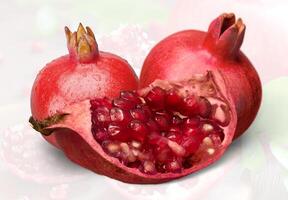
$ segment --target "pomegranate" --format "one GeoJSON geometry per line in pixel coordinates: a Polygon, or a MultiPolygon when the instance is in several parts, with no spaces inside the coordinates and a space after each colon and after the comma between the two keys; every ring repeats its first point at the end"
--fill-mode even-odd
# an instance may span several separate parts
{"type": "Polygon", "coordinates": [[[147,87],[137,91],[133,90],[122,90],[116,98],[105,97],[101,98],[97,97],[77,102],[66,106],[55,114],[41,121],[31,117],[30,121],[35,129],[45,134],[50,134],[54,135],[57,143],[69,159],[90,170],[128,183],[159,183],[182,177],[208,166],[221,157],[231,142],[235,131],[237,119],[236,110],[229,94],[225,90],[221,91],[215,81],[214,76],[210,71],[205,74],[192,76],[188,79],[176,82],[161,80],[156,80],[147,87]],[[213,111],[216,106],[217,112],[213,111]]]}
{"type": "MultiPolygon", "coordinates": [[[[69,54],[56,59],[46,65],[38,75],[34,83],[31,94],[31,109],[34,120],[44,120],[49,116],[53,116],[55,113],[60,112],[66,106],[72,103],[78,102],[86,99],[90,99],[98,97],[108,97],[112,98],[118,95],[118,91],[123,90],[135,90],[138,86],[138,79],[134,72],[126,60],[107,52],[99,51],[93,32],[89,27],[84,28],[80,22],[77,32],[72,33],[66,26],[65,29],[69,54]]],[[[55,134],[49,135],[49,136],[43,132],[44,138],[56,147],[59,147],[55,139],[55,134]]],[[[59,119],[55,116],[50,119],[56,121],[59,119]]]]}
{"type": "MultiPolygon", "coordinates": [[[[151,51],[144,62],[140,77],[140,87],[146,87],[156,79],[175,81],[184,80],[188,78],[193,74],[204,74],[207,70],[214,72],[216,81],[219,77],[215,74],[220,74],[224,80],[219,82],[220,90],[223,86],[231,95],[237,111],[237,126],[234,139],[240,136],[250,125],[254,119],[258,111],[261,102],[262,92],[260,80],[256,71],[248,59],[240,50],[243,41],[246,28],[241,19],[236,20],[234,13],[222,14],[211,23],[207,32],[195,30],[185,30],[171,35],[158,43],[151,51]]],[[[212,112],[218,112],[218,107],[212,107],[212,112]]]]}

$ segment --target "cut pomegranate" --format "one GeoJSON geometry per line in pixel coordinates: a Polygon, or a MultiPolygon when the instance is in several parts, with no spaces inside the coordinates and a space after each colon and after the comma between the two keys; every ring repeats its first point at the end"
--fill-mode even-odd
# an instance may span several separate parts
{"type": "Polygon", "coordinates": [[[95,171],[126,182],[141,183],[157,183],[180,177],[207,166],[220,157],[231,142],[235,128],[235,108],[229,104],[229,95],[223,93],[217,89],[212,75],[209,71],[204,77],[206,81],[197,81],[200,75],[177,83],[157,80],[148,87],[137,91],[122,91],[119,96],[114,99],[104,98],[97,98],[74,105],[66,109],[68,114],[64,120],[56,123],[46,129],[70,128],[74,132],[69,135],[56,134],[57,141],[68,157],[79,164],[95,171]],[[189,89],[191,83],[200,87],[209,82],[214,91],[213,96],[205,90],[198,91],[189,89]],[[221,113],[216,115],[212,108],[220,105],[226,106],[221,113]],[[82,150],[73,150],[73,145],[80,145],[82,150]],[[102,168],[109,163],[110,172],[102,168]],[[97,159],[101,160],[102,165],[94,163],[97,159]],[[171,101],[171,93],[173,89],[173,98],[178,101],[171,101]],[[74,138],[73,134],[80,135],[79,139],[74,138]],[[222,124],[223,118],[228,119],[222,124]],[[85,109],[80,106],[85,105],[85,109]],[[73,122],[77,120],[77,125],[73,122]],[[80,111],[82,116],[78,115],[80,111]]]}

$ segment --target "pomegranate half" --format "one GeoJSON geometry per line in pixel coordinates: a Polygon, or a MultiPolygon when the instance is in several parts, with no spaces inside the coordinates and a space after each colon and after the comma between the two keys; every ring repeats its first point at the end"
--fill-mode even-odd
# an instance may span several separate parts
{"type": "MultiPolygon", "coordinates": [[[[253,121],[258,111],[261,102],[262,90],[259,76],[249,60],[240,50],[243,41],[246,28],[241,19],[236,20],[235,16],[232,12],[231,14],[222,14],[211,23],[207,32],[195,30],[187,30],[175,33],[160,41],[151,51],[144,62],[140,77],[140,87],[146,87],[156,79],[177,81],[189,78],[193,74],[203,74],[208,70],[213,72],[217,71],[224,80],[219,86],[221,88],[223,83],[231,95],[236,107],[238,120],[236,132],[234,138],[239,137],[250,125],[253,121]]],[[[217,108],[214,109],[217,113],[217,108]]]]}

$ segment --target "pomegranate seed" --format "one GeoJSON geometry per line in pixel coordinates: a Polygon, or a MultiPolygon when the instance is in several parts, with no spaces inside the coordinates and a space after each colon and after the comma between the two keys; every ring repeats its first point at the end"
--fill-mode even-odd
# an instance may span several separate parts
{"type": "Polygon", "coordinates": [[[209,155],[213,155],[215,153],[215,149],[211,148],[209,148],[208,147],[207,152],[209,155]]]}
{"type": "Polygon", "coordinates": [[[147,152],[143,151],[145,152],[139,152],[138,157],[141,161],[149,160],[153,160],[153,156],[152,152],[147,152]]]}
{"type": "Polygon", "coordinates": [[[211,138],[209,137],[205,137],[202,142],[207,146],[213,146],[213,143],[211,138]]]}
{"type": "Polygon", "coordinates": [[[160,148],[161,147],[157,147],[154,151],[154,153],[156,157],[157,161],[161,162],[165,162],[171,159],[173,155],[172,151],[167,146],[160,148]]]}
{"type": "Polygon", "coordinates": [[[132,138],[136,139],[134,140],[144,141],[146,137],[146,136],[148,133],[147,127],[141,122],[137,120],[134,120],[130,122],[130,127],[132,131],[131,130],[132,136],[132,138]]]}
{"type": "Polygon", "coordinates": [[[118,124],[114,122],[110,123],[107,129],[108,129],[108,133],[112,139],[119,141],[125,141],[129,140],[129,134],[127,134],[127,130],[126,130],[121,126],[118,124]]]}
{"type": "Polygon", "coordinates": [[[211,121],[205,120],[207,121],[204,121],[202,126],[202,130],[205,135],[217,135],[217,137],[219,137],[222,142],[225,136],[223,132],[223,129],[218,126],[217,124],[212,121],[211,121]]]}
{"type": "Polygon", "coordinates": [[[126,110],[133,108],[135,105],[135,103],[131,102],[131,101],[120,98],[115,99],[113,101],[113,105],[119,108],[126,110]]]}
{"type": "Polygon", "coordinates": [[[180,109],[180,112],[185,115],[192,116],[197,115],[199,113],[198,108],[199,106],[197,98],[194,96],[190,96],[186,98],[185,97],[184,102],[180,109]]]}
{"type": "Polygon", "coordinates": [[[192,118],[186,118],[184,121],[184,127],[195,128],[199,127],[200,123],[200,118],[198,117],[194,117],[192,118]]]}
{"type": "Polygon", "coordinates": [[[160,129],[160,130],[164,131],[168,129],[169,125],[169,122],[167,118],[165,118],[167,117],[162,115],[156,114],[158,115],[155,115],[154,119],[156,123],[157,123],[160,129]]]}
{"type": "Polygon", "coordinates": [[[132,148],[132,152],[134,156],[138,157],[141,153],[139,150],[133,149],[132,148]]]}
{"type": "Polygon", "coordinates": [[[204,123],[202,126],[202,131],[206,133],[210,132],[214,130],[214,127],[210,124],[204,123]]]}
{"type": "Polygon", "coordinates": [[[141,109],[143,111],[147,117],[148,118],[152,115],[152,111],[150,110],[149,106],[142,104],[141,105],[137,105],[137,108],[141,109]]]}
{"type": "Polygon", "coordinates": [[[188,127],[184,129],[183,134],[183,135],[187,136],[192,137],[195,135],[197,135],[200,131],[197,129],[192,128],[188,127]]]}
{"type": "Polygon", "coordinates": [[[185,149],[181,146],[175,142],[170,140],[168,140],[168,145],[173,152],[176,156],[181,156],[181,157],[185,155],[185,149]]]}
{"type": "Polygon", "coordinates": [[[168,112],[170,111],[160,110],[162,111],[157,111],[155,114],[155,116],[162,116],[166,118],[169,124],[172,120],[173,114],[173,113],[168,112]]]}
{"type": "Polygon", "coordinates": [[[171,126],[168,131],[170,132],[177,133],[180,135],[181,135],[181,131],[182,132],[180,128],[176,126],[171,126]]]}
{"type": "Polygon", "coordinates": [[[104,151],[113,156],[117,158],[120,158],[121,157],[121,153],[119,144],[116,142],[108,141],[104,141],[103,143],[102,141],[102,146],[104,150],[104,151]]]}
{"type": "Polygon", "coordinates": [[[156,122],[150,119],[146,124],[150,131],[159,131],[159,128],[156,122]]]}
{"type": "Polygon", "coordinates": [[[108,139],[109,135],[108,135],[107,131],[103,130],[97,130],[94,135],[95,139],[100,142],[104,142],[103,141],[108,139]]]}
{"type": "Polygon", "coordinates": [[[111,121],[123,121],[124,119],[124,114],[122,109],[115,107],[111,109],[110,112],[111,121]]]}
{"type": "Polygon", "coordinates": [[[131,101],[135,103],[136,104],[141,104],[142,102],[139,98],[138,94],[135,92],[127,91],[123,91],[120,93],[120,97],[123,99],[131,101]]]}
{"type": "Polygon", "coordinates": [[[116,135],[120,133],[121,129],[119,126],[119,125],[112,123],[108,126],[108,133],[112,136],[116,135]]]}
{"type": "Polygon", "coordinates": [[[152,132],[149,136],[149,143],[153,145],[156,145],[162,147],[167,146],[167,139],[159,134],[160,133],[154,132],[152,132]]]}
{"type": "Polygon", "coordinates": [[[167,163],[165,166],[166,171],[173,172],[180,172],[182,167],[180,163],[178,161],[174,160],[174,161],[167,163]]]}
{"type": "Polygon", "coordinates": [[[97,120],[101,122],[102,121],[110,121],[109,110],[108,108],[103,106],[100,106],[96,108],[94,112],[95,114],[96,112],[97,120]]]}
{"type": "Polygon", "coordinates": [[[136,158],[130,149],[127,143],[121,143],[120,146],[121,149],[123,154],[122,155],[122,160],[127,163],[129,162],[133,162],[136,161],[136,158]]]}
{"type": "Polygon", "coordinates": [[[136,148],[138,148],[136,149],[141,148],[141,143],[137,141],[134,141],[134,139],[131,143],[132,147],[136,148]]]}
{"type": "Polygon", "coordinates": [[[210,124],[204,123],[202,126],[202,131],[206,133],[210,132],[214,130],[214,127],[210,124]]]}
{"type": "Polygon", "coordinates": [[[201,138],[196,136],[196,135],[193,137],[189,137],[183,138],[183,141],[181,145],[186,151],[186,155],[189,155],[195,153],[198,149],[201,143],[201,138]]]}
{"type": "Polygon", "coordinates": [[[151,161],[144,161],[143,165],[144,169],[144,172],[149,174],[153,174],[157,172],[156,171],[155,164],[151,161]]]}
{"type": "Polygon", "coordinates": [[[183,103],[182,98],[178,95],[176,91],[172,90],[170,90],[166,95],[166,104],[168,107],[169,108],[175,109],[176,108],[182,104],[183,103]]]}
{"type": "Polygon", "coordinates": [[[166,136],[169,140],[177,142],[179,145],[181,143],[182,139],[182,135],[178,132],[168,132],[166,136]]]}
{"type": "Polygon", "coordinates": [[[130,151],[130,149],[127,143],[120,143],[121,150],[125,153],[127,153],[127,155],[130,151]]]}
{"type": "Polygon", "coordinates": [[[154,87],[146,96],[145,99],[148,104],[155,109],[159,110],[160,108],[160,110],[164,108],[165,102],[165,92],[162,88],[158,87],[154,87]]]}
{"type": "Polygon", "coordinates": [[[136,119],[142,121],[147,121],[148,117],[146,116],[144,111],[140,109],[137,108],[135,109],[130,110],[130,113],[133,119],[136,119]]]}
{"type": "Polygon", "coordinates": [[[176,116],[173,116],[172,120],[172,124],[177,125],[179,125],[183,123],[183,118],[182,120],[179,116],[175,115],[176,116]]]}

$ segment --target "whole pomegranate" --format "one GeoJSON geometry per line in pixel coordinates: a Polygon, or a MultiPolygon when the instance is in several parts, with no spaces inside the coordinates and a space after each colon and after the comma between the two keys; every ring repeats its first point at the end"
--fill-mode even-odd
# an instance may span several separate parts
{"type": "Polygon", "coordinates": [[[237,120],[236,110],[234,101],[229,91],[229,86],[219,71],[208,70],[202,73],[192,74],[182,79],[172,80],[158,79],[154,80],[146,87],[137,90],[137,79],[128,64],[119,58],[107,53],[98,52],[96,43],[91,30],[80,25],[77,32],[72,34],[66,27],[66,33],[68,40],[69,55],[47,65],[39,74],[32,89],[31,100],[32,117],[29,119],[34,129],[42,133],[52,143],[62,150],[70,160],[97,173],[105,175],[128,183],[159,183],[182,177],[204,168],[220,158],[231,142],[235,132],[237,120]]]}
{"type": "MultiPolygon", "coordinates": [[[[234,139],[241,135],[250,125],[254,119],[258,111],[261,101],[262,92],[260,80],[256,71],[248,59],[240,50],[243,40],[245,32],[245,26],[241,19],[235,20],[235,14],[222,14],[211,23],[207,32],[195,30],[188,30],[175,33],[159,42],[151,51],[144,62],[140,77],[140,87],[146,87],[156,79],[177,81],[189,78],[192,74],[203,73],[210,71],[219,73],[224,80],[218,86],[222,88],[223,83],[231,95],[236,107],[238,120],[234,139]]],[[[212,112],[218,112],[218,108],[214,107],[212,112]]]]}
{"type": "MultiPolygon", "coordinates": [[[[35,120],[43,120],[50,116],[54,115],[58,112],[61,112],[64,107],[72,103],[78,102],[83,100],[96,98],[107,97],[112,98],[118,95],[119,91],[124,90],[135,90],[138,86],[138,79],[133,70],[130,66],[127,61],[113,54],[106,52],[102,52],[98,50],[98,46],[93,33],[89,27],[84,28],[80,22],[77,32],[72,33],[66,26],[65,29],[69,54],[58,58],[47,64],[39,73],[34,83],[31,94],[31,109],[32,115],[35,120]]],[[[45,136],[44,132],[44,138],[57,147],[58,147],[54,134],[45,136]]],[[[59,120],[56,116],[51,120],[59,120]]],[[[50,119],[46,122],[51,123],[50,119]]]]}

